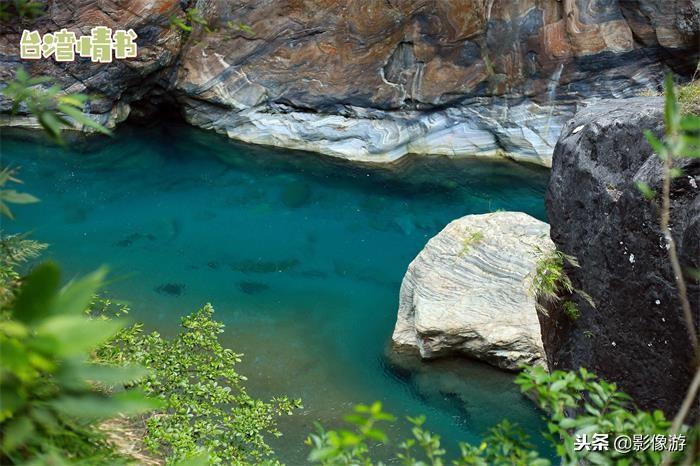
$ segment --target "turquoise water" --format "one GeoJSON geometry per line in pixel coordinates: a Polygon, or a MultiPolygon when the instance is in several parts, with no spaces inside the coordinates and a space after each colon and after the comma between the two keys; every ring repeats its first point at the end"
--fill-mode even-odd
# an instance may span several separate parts
{"type": "MultiPolygon", "coordinates": [[[[413,360],[400,367],[388,360],[386,350],[395,321],[400,282],[409,263],[431,237],[452,220],[465,214],[514,209],[544,218],[543,198],[548,171],[509,162],[455,161],[444,158],[413,157],[390,169],[352,165],[323,156],[237,144],[217,135],[178,125],[146,128],[125,127],[114,138],[85,141],[69,150],[3,136],[2,164],[20,167],[26,190],[41,198],[41,204],[16,207],[18,221],[2,225],[7,231],[33,231],[34,238],[51,244],[45,256],[59,260],[69,278],[107,263],[115,279],[108,288],[109,294],[132,303],[132,316],[167,334],[175,331],[180,317],[210,301],[226,325],[225,344],[246,355],[240,369],[248,378],[251,392],[264,398],[283,393],[304,399],[304,412],[281,422],[285,437],[273,443],[287,465],[301,464],[308,451],[302,442],[317,420],[334,427],[353,404],[382,399],[387,410],[401,416],[426,413],[429,427],[442,435],[452,450],[457,440],[477,442],[485,430],[507,416],[534,435],[543,428],[538,413],[512,382],[513,376],[469,360],[446,360],[424,363],[413,360]]],[[[391,426],[392,434],[405,433],[403,427],[391,426]]]]}

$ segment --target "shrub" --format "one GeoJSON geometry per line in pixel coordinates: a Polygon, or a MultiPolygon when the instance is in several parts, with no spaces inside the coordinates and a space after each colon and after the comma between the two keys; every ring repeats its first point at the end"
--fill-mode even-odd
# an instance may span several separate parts
{"type": "Polygon", "coordinates": [[[48,245],[31,240],[26,239],[26,235],[4,235],[0,231],[0,310],[5,308],[9,305],[21,283],[20,275],[17,271],[17,267],[38,256],[48,245]]]}
{"type": "Polygon", "coordinates": [[[0,318],[0,390],[2,405],[0,412],[0,431],[2,435],[0,464],[49,463],[60,464],[65,460],[98,464],[113,464],[119,459],[96,427],[97,421],[120,414],[132,414],[152,409],[160,404],[146,397],[140,390],[124,389],[124,384],[144,375],[144,369],[135,366],[109,367],[89,362],[89,355],[94,348],[114,335],[124,324],[120,321],[89,320],[83,313],[105,276],[105,271],[101,269],[60,289],[60,272],[56,265],[48,263],[36,268],[23,282],[7,313],[0,318]]]}
{"type": "MultiPolygon", "coordinates": [[[[533,395],[542,409],[547,413],[547,432],[543,433],[553,446],[563,465],[572,466],[580,464],[613,465],[651,465],[660,463],[663,452],[650,448],[622,453],[611,447],[616,436],[649,436],[668,434],[670,424],[659,410],[652,413],[637,410],[628,396],[618,390],[616,385],[603,381],[584,369],[574,372],[556,371],[550,374],[544,368],[538,367],[521,372],[516,381],[523,391],[533,395]],[[610,449],[599,451],[575,448],[577,435],[606,434],[610,442],[610,449]]],[[[423,428],[424,417],[407,419],[413,424],[412,437],[391,445],[386,434],[378,426],[381,422],[392,421],[394,417],[382,411],[381,404],[377,402],[371,406],[358,406],[346,420],[353,426],[352,430],[325,430],[318,424],[316,433],[309,436],[306,443],[311,447],[309,461],[326,466],[355,465],[371,466],[385,464],[374,459],[372,446],[379,443],[392,448],[389,462],[410,466],[442,466],[447,464],[446,451],[441,445],[440,437],[423,428]]],[[[549,460],[540,456],[526,436],[516,425],[504,421],[487,432],[479,447],[464,443],[459,444],[459,456],[450,463],[456,466],[546,466],[551,464],[549,460]]],[[[697,426],[692,429],[684,426],[683,433],[690,441],[684,452],[676,453],[673,464],[696,464],[699,443],[697,426]]]]}
{"type": "Polygon", "coordinates": [[[44,87],[51,83],[52,79],[46,76],[30,77],[23,67],[18,67],[15,78],[2,89],[2,93],[13,102],[12,113],[17,113],[21,106],[29,113],[34,116],[45,131],[54,141],[63,145],[62,129],[72,129],[77,126],[93,130],[108,135],[113,134],[109,130],[88,116],[84,111],[85,106],[89,99],[88,95],[77,93],[67,94],[56,84],[44,87]]]}
{"type": "Polygon", "coordinates": [[[276,426],[277,418],[282,415],[291,415],[295,409],[301,407],[301,400],[290,400],[286,397],[274,398],[268,403],[251,397],[244,387],[245,377],[237,373],[234,366],[241,361],[242,355],[222,347],[218,338],[225,326],[213,319],[214,308],[208,304],[197,312],[182,319],[182,332],[171,340],[163,338],[156,332],[144,335],[142,325],[137,324],[120,332],[118,336],[101,347],[97,353],[97,359],[114,364],[138,363],[150,370],[150,375],[136,384],[147,393],[162,400],[165,407],[147,418],[145,444],[153,452],[168,459],[168,464],[208,452],[210,464],[235,464],[247,462],[258,463],[272,458],[273,452],[265,440],[267,435],[282,436],[276,426]]]}

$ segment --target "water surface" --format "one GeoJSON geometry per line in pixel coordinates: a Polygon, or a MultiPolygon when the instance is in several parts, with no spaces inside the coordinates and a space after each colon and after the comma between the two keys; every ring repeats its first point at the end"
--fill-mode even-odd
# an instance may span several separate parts
{"type": "Polygon", "coordinates": [[[401,416],[426,413],[428,427],[441,434],[451,449],[458,440],[478,442],[485,430],[507,416],[533,434],[541,430],[540,415],[512,382],[513,376],[469,360],[448,360],[398,367],[387,360],[386,349],[395,322],[400,283],[409,263],[428,241],[450,221],[466,214],[515,209],[544,219],[543,197],[548,171],[514,163],[415,157],[391,168],[352,165],[320,155],[239,145],[217,135],[183,126],[122,127],[115,138],[85,141],[67,150],[4,136],[2,142],[2,164],[20,167],[26,190],[42,198],[40,204],[15,208],[19,220],[3,224],[7,231],[33,231],[34,238],[51,244],[45,256],[59,260],[69,278],[107,263],[116,279],[109,287],[109,294],[132,303],[132,317],[166,334],[175,332],[180,317],[211,301],[219,319],[226,323],[225,344],[246,355],[240,369],[249,379],[250,392],[262,397],[284,394],[304,399],[303,413],[282,422],[285,437],[273,444],[289,465],[301,464],[308,451],[302,442],[317,420],[334,427],[353,404],[383,400],[387,410],[401,416]]]}

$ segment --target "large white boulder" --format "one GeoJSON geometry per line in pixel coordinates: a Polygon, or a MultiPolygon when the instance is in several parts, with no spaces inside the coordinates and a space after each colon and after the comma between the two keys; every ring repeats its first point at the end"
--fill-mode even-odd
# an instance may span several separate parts
{"type": "Polygon", "coordinates": [[[526,214],[517,212],[498,212],[482,215],[469,215],[452,222],[430,241],[409,266],[401,286],[399,310],[393,337],[394,348],[417,350],[423,358],[431,358],[453,354],[464,355],[482,360],[500,368],[514,370],[523,364],[544,364],[544,353],[536,307],[531,285],[538,258],[555,248],[549,237],[549,225],[526,214]]]}

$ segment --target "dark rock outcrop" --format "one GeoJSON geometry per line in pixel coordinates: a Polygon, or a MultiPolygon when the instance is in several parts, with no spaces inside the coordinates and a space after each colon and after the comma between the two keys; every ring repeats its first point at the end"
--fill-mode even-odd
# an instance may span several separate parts
{"type": "MultiPolygon", "coordinates": [[[[577,258],[581,268],[569,268],[568,273],[575,287],[589,293],[595,302],[595,309],[577,294],[573,296],[582,313],[574,322],[559,309],[551,309],[548,317],[540,316],[544,344],[550,367],[556,369],[589,368],[606,379],[616,382],[644,408],[659,408],[670,414],[676,413],[693,375],[691,347],[663,237],[660,230],[658,204],[644,199],[635,186],[636,181],[644,182],[657,192],[661,192],[662,176],[661,162],[644,140],[643,129],[648,128],[658,135],[663,133],[662,98],[638,98],[625,101],[603,101],[578,113],[565,127],[554,152],[552,176],[547,197],[547,207],[553,241],[560,250],[577,258]]],[[[681,260],[685,268],[700,269],[700,159],[684,159],[678,165],[685,173],[673,181],[671,223],[681,260]]],[[[700,319],[700,283],[688,275],[689,296],[696,319],[700,319]]]]}
{"type": "Polygon", "coordinates": [[[386,162],[410,152],[452,155],[503,155],[547,165],[562,126],[584,99],[631,97],[644,89],[655,89],[668,69],[688,77],[697,64],[700,24],[697,3],[692,0],[356,0],[195,0],[49,0],[48,14],[36,23],[14,25],[0,34],[0,79],[7,80],[19,63],[18,46],[22,28],[38,29],[41,33],[66,28],[84,34],[95,24],[135,29],[139,36],[140,58],[96,66],[83,59],[74,64],[59,65],[47,60],[28,64],[32,73],[53,75],[71,91],[99,92],[104,97],[92,110],[116,121],[128,115],[131,103],[140,99],[160,101],[174,95],[189,122],[245,141],[316,151],[356,160],[386,162]],[[173,14],[183,15],[181,7],[197,7],[210,27],[196,26],[187,41],[168,22],[173,14]]]}

